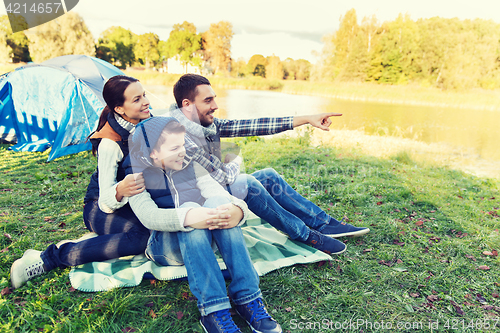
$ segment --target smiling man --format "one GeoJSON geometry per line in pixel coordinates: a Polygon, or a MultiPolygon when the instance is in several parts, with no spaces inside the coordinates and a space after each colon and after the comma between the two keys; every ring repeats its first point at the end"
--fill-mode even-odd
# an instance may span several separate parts
{"type": "Polygon", "coordinates": [[[210,84],[209,80],[202,76],[194,74],[187,74],[182,76],[174,86],[174,95],[178,106],[171,110],[171,115],[177,119],[186,127],[187,133],[186,148],[193,158],[210,172],[213,178],[223,185],[235,196],[244,200],[251,211],[278,229],[288,234],[291,238],[330,254],[338,254],[345,251],[346,245],[335,238],[346,236],[359,236],[369,232],[368,228],[353,226],[335,219],[298,193],[273,169],[269,168],[255,172],[250,175],[238,174],[242,159],[229,153],[224,164],[222,160],[220,137],[260,136],[279,133],[306,124],[328,131],[331,123],[330,117],[342,115],[337,113],[326,113],[307,116],[264,118],[241,120],[218,119],[213,116],[218,107],[216,101],[216,95],[210,84]]]}

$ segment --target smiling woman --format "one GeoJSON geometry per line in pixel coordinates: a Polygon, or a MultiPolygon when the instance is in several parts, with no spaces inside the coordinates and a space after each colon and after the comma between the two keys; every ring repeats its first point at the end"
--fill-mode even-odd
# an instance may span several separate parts
{"type": "Polygon", "coordinates": [[[137,81],[130,84],[125,91],[123,95],[125,99],[123,104],[115,107],[115,112],[122,116],[122,118],[129,122],[133,124],[137,124],[142,120],[150,117],[150,113],[149,108],[150,104],[145,92],[141,84],[137,81]]]}
{"type": "Polygon", "coordinates": [[[101,114],[97,130],[89,138],[92,144],[94,155],[97,151],[98,161],[98,170],[92,175],[84,201],[83,219],[88,230],[98,235],[92,238],[62,241],[57,244],[52,244],[44,251],[27,250],[21,259],[15,261],[11,269],[11,283],[14,288],[18,288],[32,278],[55,268],[73,266],[95,261],[102,261],[130,255],[136,255],[144,252],[150,232],[140,222],[132,211],[128,203],[129,198],[145,190],[142,175],[126,175],[122,166],[124,158],[128,155],[128,138],[130,133],[140,121],[150,117],[149,102],[145,96],[144,90],[137,79],[120,75],[109,78],[103,89],[103,97],[107,104],[101,114]]]}

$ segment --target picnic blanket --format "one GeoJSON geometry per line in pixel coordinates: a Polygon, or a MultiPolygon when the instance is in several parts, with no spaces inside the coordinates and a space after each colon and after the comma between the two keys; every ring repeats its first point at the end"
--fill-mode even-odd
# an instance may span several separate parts
{"type": "MultiPolygon", "coordinates": [[[[72,286],[80,291],[91,292],[104,291],[119,287],[130,287],[139,285],[145,276],[147,277],[151,275],[157,280],[172,280],[187,277],[185,266],[160,266],[143,255],[138,255],[110,260],[103,262],[93,262],[73,267],[69,275],[72,286]]],[[[330,255],[299,242],[294,241],[253,214],[242,227],[242,229],[252,262],[258,274],[262,276],[276,269],[300,263],[304,264],[333,259],[330,255]]],[[[227,273],[226,267],[220,255],[216,252],[220,268],[227,273]]]]}

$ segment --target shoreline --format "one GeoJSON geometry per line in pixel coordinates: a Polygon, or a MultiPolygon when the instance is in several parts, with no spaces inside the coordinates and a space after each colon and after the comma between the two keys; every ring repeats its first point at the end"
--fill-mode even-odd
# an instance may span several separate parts
{"type": "Polygon", "coordinates": [[[454,147],[445,143],[427,143],[407,138],[389,136],[369,135],[359,130],[337,129],[331,129],[327,132],[311,128],[304,128],[289,132],[285,132],[277,134],[270,138],[264,138],[267,140],[297,138],[304,137],[311,147],[329,147],[349,151],[354,155],[369,156],[382,159],[399,161],[408,164],[418,164],[424,166],[430,166],[434,168],[445,168],[460,171],[479,178],[500,180],[500,161],[480,158],[470,150],[459,147],[454,147]]]}
{"type": "MultiPolygon", "coordinates": [[[[495,112],[500,110],[499,90],[487,90],[478,88],[464,91],[445,91],[431,87],[424,87],[415,83],[406,85],[387,85],[368,82],[357,83],[353,82],[330,82],[283,80],[272,80],[259,77],[240,78],[213,76],[208,76],[213,86],[225,89],[264,90],[279,92],[287,94],[313,96],[369,103],[408,105],[431,107],[468,109],[475,110],[483,110],[495,112]]],[[[177,74],[170,74],[134,69],[125,69],[124,74],[137,78],[145,85],[173,85],[181,75],[177,74]]],[[[13,64],[2,64],[0,70],[4,73],[14,70],[17,66],[13,64]]]]}

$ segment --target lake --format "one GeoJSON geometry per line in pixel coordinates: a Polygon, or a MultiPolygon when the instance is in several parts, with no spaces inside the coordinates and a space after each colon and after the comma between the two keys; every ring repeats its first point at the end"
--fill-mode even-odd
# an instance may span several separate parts
{"type": "MultiPolygon", "coordinates": [[[[401,137],[427,143],[444,143],[457,150],[462,150],[480,160],[493,163],[500,162],[500,112],[476,110],[470,110],[463,108],[452,108],[360,102],[313,96],[295,95],[269,91],[247,90],[228,90],[215,88],[219,109],[217,116],[223,118],[239,119],[293,115],[297,116],[327,112],[343,113],[343,117],[333,117],[332,129],[360,130],[369,135],[401,137]]],[[[156,86],[146,86],[146,90],[159,98],[149,95],[153,107],[165,107],[175,101],[172,95],[172,87],[156,86]]]]}

